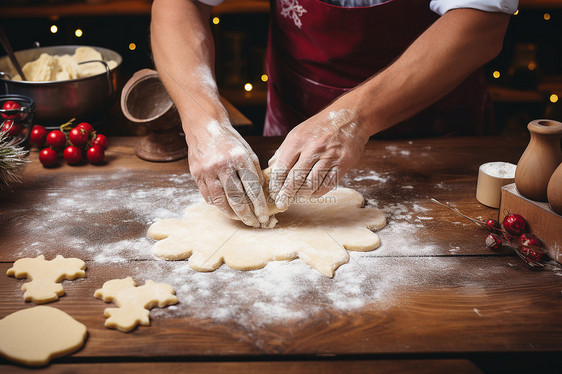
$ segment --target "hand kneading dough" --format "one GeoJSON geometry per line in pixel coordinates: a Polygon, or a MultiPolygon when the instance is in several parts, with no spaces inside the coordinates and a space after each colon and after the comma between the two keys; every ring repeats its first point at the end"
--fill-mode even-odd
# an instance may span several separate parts
{"type": "MultiPolygon", "coordinates": [[[[91,61],[103,61],[102,55],[97,51],[90,47],[80,47],[75,50],[74,55],[50,55],[46,53],[41,54],[39,58],[24,65],[22,69],[28,81],[59,81],[77,79],[107,72],[105,66],[101,63],[93,63],[79,64],[80,62],[91,61]]],[[[117,65],[116,61],[111,60],[106,62],[112,70],[117,65]]],[[[21,77],[17,74],[13,80],[16,81],[21,81],[21,77]]]]}
{"type": "Polygon", "coordinates": [[[381,245],[378,236],[370,230],[385,227],[386,221],[383,213],[375,208],[362,208],[364,200],[361,194],[351,189],[339,188],[311,201],[292,205],[285,212],[277,214],[278,223],[276,227],[271,229],[263,229],[248,227],[241,222],[229,219],[217,208],[204,202],[187,207],[183,219],[167,219],[152,224],[147,232],[150,237],[159,241],[153,247],[153,255],[169,260],[177,260],[189,258],[189,266],[198,271],[211,271],[217,269],[223,262],[233,269],[250,270],[261,268],[271,261],[300,259],[326,276],[331,277],[339,266],[349,261],[349,256],[346,250],[369,251],[381,245]]]}
{"type": "Polygon", "coordinates": [[[32,308],[24,309],[11,314],[0,320],[0,354],[8,359],[25,365],[36,366],[46,365],[52,359],[69,354],[79,349],[83,344],[87,335],[86,327],[61,310],[45,306],[38,306],[32,308]]]}

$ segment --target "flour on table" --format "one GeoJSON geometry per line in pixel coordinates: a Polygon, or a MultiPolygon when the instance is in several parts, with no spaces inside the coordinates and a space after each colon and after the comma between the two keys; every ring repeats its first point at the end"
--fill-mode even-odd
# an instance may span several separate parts
{"type": "Polygon", "coordinates": [[[152,247],[155,256],[169,260],[179,260],[189,258],[188,265],[198,271],[214,271],[223,263],[234,269],[243,270],[253,270],[262,268],[271,261],[292,260],[299,258],[307,264],[328,277],[332,277],[339,266],[349,261],[349,253],[345,250],[362,251],[371,251],[380,245],[379,237],[370,230],[383,228],[386,222],[383,212],[373,208],[362,208],[364,201],[362,195],[355,191],[345,188],[338,188],[321,197],[314,198],[307,202],[292,204],[287,211],[277,215],[278,223],[274,229],[258,229],[249,227],[224,215],[219,209],[203,202],[186,208],[183,219],[168,219],[154,223],[148,230],[149,236],[159,241],[152,247]]]}

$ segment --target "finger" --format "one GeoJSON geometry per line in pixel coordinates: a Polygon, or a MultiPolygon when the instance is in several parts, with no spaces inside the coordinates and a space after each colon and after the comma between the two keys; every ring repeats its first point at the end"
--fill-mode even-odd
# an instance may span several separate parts
{"type": "Polygon", "coordinates": [[[202,196],[207,204],[211,204],[211,199],[209,191],[207,186],[204,180],[200,179],[201,180],[196,180],[199,190],[202,196]]]}
{"type": "Polygon", "coordinates": [[[224,190],[221,183],[217,178],[212,180],[206,180],[205,183],[209,192],[210,204],[215,205],[228,216],[232,219],[239,219],[228,203],[224,190]]]}
{"type": "Polygon", "coordinates": [[[229,205],[242,222],[248,226],[259,227],[260,225],[259,221],[251,208],[249,199],[238,175],[236,171],[228,175],[224,174],[218,175],[221,182],[229,205]]]}
{"type": "Polygon", "coordinates": [[[269,220],[269,209],[267,205],[260,177],[263,178],[262,171],[258,169],[257,171],[247,170],[241,170],[237,172],[239,176],[247,196],[248,196],[253,206],[253,210],[260,223],[267,223],[269,220]]]}
{"type": "Polygon", "coordinates": [[[296,164],[299,157],[299,152],[294,152],[284,151],[281,147],[279,150],[279,154],[274,164],[271,169],[270,183],[269,185],[270,195],[275,199],[284,184],[288,174],[292,167],[296,164]]]}
{"type": "Polygon", "coordinates": [[[305,161],[301,161],[299,160],[289,172],[285,181],[275,201],[277,208],[282,210],[287,209],[290,203],[294,201],[295,194],[300,188],[306,179],[311,170],[311,169],[315,162],[316,161],[309,158],[305,161]]]}
{"type": "Polygon", "coordinates": [[[278,157],[279,153],[279,149],[277,149],[274,154],[268,161],[268,166],[271,167],[275,162],[278,157]]]}
{"type": "Polygon", "coordinates": [[[295,195],[295,199],[305,200],[309,198],[318,190],[331,167],[329,162],[320,160],[314,165],[308,174],[305,180],[295,195]]]}
{"type": "Polygon", "coordinates": [[[256,154],[252,151],[251,155],[251,159],[257,173],[258,179],[261,188],[263,186],[264,182],[264,176],[262,172],[261,171],[261,167],[260,162],[256,154]]]}
{"type": "Polygon", "coordinates": [[[343,175],[341,168],[338,166],[334,166],[326,173],[320,184],[318,189],[311,196],[317,197],[322,196],[331,190],[336,187],[339,180],[343,175]]]}

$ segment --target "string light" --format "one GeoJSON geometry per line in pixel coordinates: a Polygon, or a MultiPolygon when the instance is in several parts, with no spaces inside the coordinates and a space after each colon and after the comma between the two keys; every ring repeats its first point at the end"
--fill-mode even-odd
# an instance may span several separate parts
{"type": "Polygon", "coordinates": [[[267,82],[268,80],[268,76],[265,74],[264,73],[261,77],[261,79],[263,82],[267,82]]]}
{"type": "Polygon", "coordinates": [[[130,43],[129,45],[129,49],[132,51],[136,49],[136,44],[134,43],[130,43]]]}
{"type": "Polygon", "coordinates": [[[530,62],[528,65],[528,69],[531,71],[535,70],[536,68],[536,64],[534,62],[530,62]]]}
{"type": "Polygon", "coordinates": [[[79,38],[82,37],[83,33],[84,32],[80,29],[76,29],[75,32],[75,36],[79,38]]]}
{"type": "Polygon", "coordinates": [[[221,22],[220,21],[219,17],[214,17],[212,20],[213,24],[217,25],[221,22]]]}
{"type": "Polygon", "coordinates": [[[54,34],[58,32],[58,27],[56,25],[52,25],[50,28],[50,32],[54,34]]]}
{"type": "Polygon", "coordinates": [[[519,14],[519,9],[517,9],[513,15],[515,15],[515,16],[519,14]]]}
{"type": "Polygon", "coordinates": [[[252,91],[253,87],[251,83],[246,83],[244,86],[244,90],[248,92],[252,91]]]}
{"type": "Polygon", "coordinates": [[[499,71],[494,71],[492,74],[493,78],[498,79],[500,76],[501,75],[499,71]]]}
{"type": "Polygon", "coordinates": [[[557,102],[559,98],[558,95],[555,94],[551,94],[549,98],[549,99],[551,103],[555,103],[557,102]]]}
{"type": "Polygon", "coordinates": [[[551,15],[548,13],[544,13],[543,18],[545,18],[543,19],[547,21],[551,19],[551,15]]]}

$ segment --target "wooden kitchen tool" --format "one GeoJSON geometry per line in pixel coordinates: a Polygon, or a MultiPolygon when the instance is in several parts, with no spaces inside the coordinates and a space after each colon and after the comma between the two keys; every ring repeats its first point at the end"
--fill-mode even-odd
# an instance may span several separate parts
{"type": "Polygon", "coordinates": [[[124,116],[134,123],[148,125],[152,132],[138,142],[135,148],[135,152],[138,157],[148,161],[165,162],[181,159],[187,157],[187,148],[185,140],[181,134],[181,122],[178,112],[160,80],[156,71],[151,69],[144,69],[136,72],[133,76],[124,86],[121,98],[121,106],[124,116]]]}
{"type": "Polygon", "coordinates": [[[552,120],[544,119],[540,119],[529,122],[528,126],[531,136],[529,144],[518,162],[515,177],[515,182],[518,192],[522,195],[530,199],[537,201],[547,201],[547,188],[549,181],[555,170],[559,166],[562,161],[562,151],[560,147],[560,141],[562,134],[562,123],[552,120]]]}

